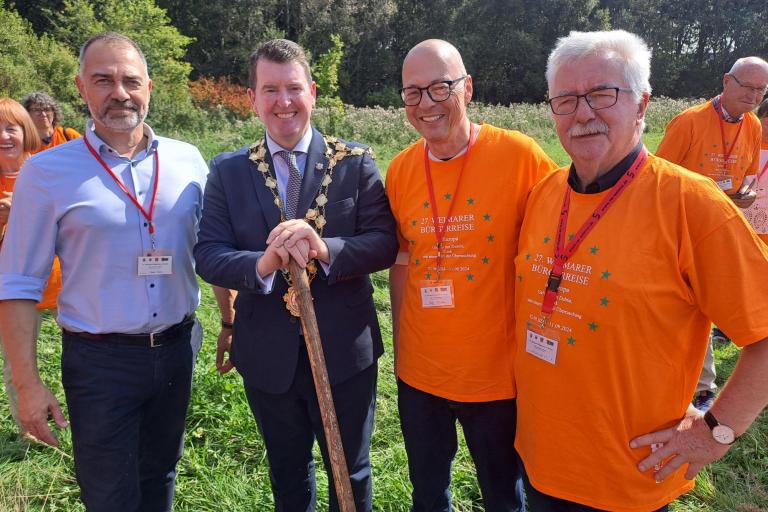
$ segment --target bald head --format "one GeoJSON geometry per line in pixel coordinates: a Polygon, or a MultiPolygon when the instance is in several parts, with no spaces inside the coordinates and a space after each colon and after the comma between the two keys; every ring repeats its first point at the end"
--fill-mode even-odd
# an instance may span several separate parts
{"type": "Polygon", "coordinates": [[[758,72],[762,71],[764,73],[768,76],[768,62],[756,56],[751,56],[738,59],[733,65],[728,74],[737,74],[742,71],[748,72],[754,70],[758,72]]]}
{"type": "Polygon", "coordinates": [[[768,62],[758,57],[751,56],[739,59],[734,63],[730,71],[723,76],[723,91],[721,96],[724,107],[730,115],[737,117],[756,108],[768,89],[768,62]]]}
{"type": "Polygon", "coordinates": [[[470,131],[470,122],[466,113],[466,107],[471,100],[473,89],[472,77],[468,75],[460,54],[454,46],[446,41],[434,39],[430,39],[420,43],[411,49],[404,60],[402,72],[403,94],[406,114],[409,121],[428,143],[433,154],[441,158],[451,157],[467,144],[470,131]]]}
{"type": "Polygon", "coordinates": [[[462,58],[458,50],[450,43],[446,41],[438,39],[430,39],[420,42],[410,50],[404,59],[403,68],[403,75],[407,67],[415,62],[418,63],[425,59],[433,59],[438,60],[449,66],[461,75],[466,75],[466,70],[462,58]]]}

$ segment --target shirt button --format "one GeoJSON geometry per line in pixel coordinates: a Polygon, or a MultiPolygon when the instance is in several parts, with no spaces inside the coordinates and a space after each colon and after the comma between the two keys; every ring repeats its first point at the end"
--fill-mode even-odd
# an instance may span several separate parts
{"type": "Polygon", "coordinates": [[[153,317],[157,317],[157,313],[153,313],[153,317]]]}
{"type": "Polygon", "coordinates": [[[150,288],[154,288],[155,286],[154,282],[153,284],[152,282],[150,285],[150,288]]]}

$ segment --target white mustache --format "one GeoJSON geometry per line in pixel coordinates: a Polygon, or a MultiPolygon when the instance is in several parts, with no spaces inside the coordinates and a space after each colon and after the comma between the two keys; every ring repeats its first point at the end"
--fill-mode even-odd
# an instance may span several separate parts
{"type": "Polygon", "coordinates": [[[585,124],[577,124],[571,127],[568,132],[569,136],[575,137],[598,134],[606,134],[609,130],[608,125],[603,121],[595,119],[585,124]]]}

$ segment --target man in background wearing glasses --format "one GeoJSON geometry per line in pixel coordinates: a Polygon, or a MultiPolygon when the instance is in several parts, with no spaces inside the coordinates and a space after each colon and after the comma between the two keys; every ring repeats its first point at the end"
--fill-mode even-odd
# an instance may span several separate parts
{"type": "MultiPolygon", "coordinates": [[[[759,105],[768,88],[768,63],[757,57],[746,57],[736,61],[729,72],[723,75],[723,88],[721,94],[702,104],[689,108],[674,118],[667,126],[665,135],[656,152],[657,156],[709,177],[741,208],[748,208],[756,197],[756,188],[752,185],[758,170],[761,136],[761,125],[753,110],[759,105]]],[[[716,374],[712,341],[728,342],[730,338],[717,327],[712,330],[710,343],[693,400],[694,406],[704,412],[713,404],[718,387],[715,382],[716,374]]]]}
{"type": "Polygon", "coordinates": [[[522,134],[471,122],[465,110],[473,95],[473,79],[467,73],[458,50],[443,40],[427,40],[415,46],[406,57],[402,69],[403,88],[401,92],[408,120],[423,138],[402,151],[391,163],[386,180],[387,193],[400,231],[400,254],[390,273],[399,410],[413,488],[413,511],[450,511],[451,464],[457,449],[456,420],[462,425],[467,445],[475,463],[480,490],[486,511],[519,511],[522,505],[517,455],[513,446],[516,416],[515,389],[512,375],[514,274],[512,263],[516,252],[519,229],[529,190],[555,166],[534,140],[522,134]]]}
{"type": "Polygon", "coordinates": [[[559,40],[546,65],[550,103],[559,140],[574,163],[550,174],[531,191],[521,231],[517,258],[515,376],[519,395],[516,446],[522,460],[528,507],[533,512],[666,511],[669,503],[693,487],[693,477],[707,464],[722,457],[768,403],[768,296],[752,277],[768,274],[768,251],[733,204],[712,181],[648,153],[642,142],[644,119],[650,96],[650,51],[641,38],[624,31],[573,33],[559,40]],[[720,323],[743,349],[729,382],[708,413],[702,414],[689,404],[706,349],[710,317],[720,323]]]}

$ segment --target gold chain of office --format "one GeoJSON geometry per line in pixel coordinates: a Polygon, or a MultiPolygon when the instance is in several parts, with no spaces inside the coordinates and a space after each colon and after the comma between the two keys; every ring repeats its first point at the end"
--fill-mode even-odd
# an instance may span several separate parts
{"type": "MultiPolygon", "coordinates": [[[[323,136],[325,144],[325,156],[329,160],[318,193],[314,200],[314,207],[308,209],[304,217],[305,221],[313,227],[321,238],[326,223],[325,210],[328,200],[327,192],[332,180],[333,171],[337,163],[347,156],[357,156],[362,155],[366,152],[373,156],[370,148],[355,147],[351,148],[334,137],[323,136]]],[[[260,142],[252,144],[248,152],[248,157],[262,175],[265,181],[265,185],[272,194],[275,206],[280,210],[281,222],[286,221],[284,201],[279,196],[275,171],[265,160],[267,148],[263,138],[260,142]]],[[[289,272],[285,269],[280,270],[289,287],[283,298],[287,309],[295,318],[300,316],[297,300],[297,293],[292,284],[289,272]]],[[[311,260],[306,267],[310,284],[317,273],[317,265],[315,260],[311,260]]]]}

